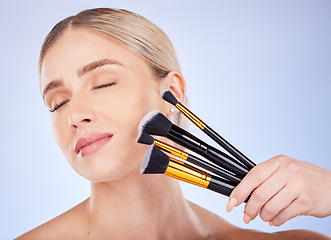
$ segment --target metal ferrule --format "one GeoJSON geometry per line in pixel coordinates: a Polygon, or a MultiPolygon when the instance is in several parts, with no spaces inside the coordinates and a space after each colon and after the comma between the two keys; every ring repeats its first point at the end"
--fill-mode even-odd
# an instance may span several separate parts
{"type": "Polygon", "coordinates": [[[192,112],[179,102],[175,105],[175,106],[178,110],[188,118],[197,126],[201,129],[203,130],[206,126],[206,124],[195,115],[192,112]]]}
{"type": "Polygon", "coordinates": [[[187,160],[189,154],[177,148],[160,141],[159,141],[155,139],[154,141],[154,145],[158,146],[161,149],[169,153],[182,159],[187,160]]]}
{"type": "Polygon", "coordinates": [[[209,184],[212,176],[192,166],[188,165],[173,158],[170,158],[170,161],[167,169],[164,174],[182,181],[202,187],[207,188],[209,184]]]}

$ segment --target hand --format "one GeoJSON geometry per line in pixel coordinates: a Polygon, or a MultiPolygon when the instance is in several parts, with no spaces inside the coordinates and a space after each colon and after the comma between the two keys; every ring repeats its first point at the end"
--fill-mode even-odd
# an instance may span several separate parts
{"type": "Polygon", "coordinates": [[[291,219],[299,215],[308,215],[318,217],[325,217],[331,215],[331,171],[327,170],[306,162],[299,161],[283,155],[279,155],[254,167],[231,193],[226,210],[229,212],[236,206],[240,205],[252,192],[251,196],[244,209],[244,221],[247,223],[256,218],[259,213],[262,220],[269,223],[270,225],[279,226],[291,219]]]}

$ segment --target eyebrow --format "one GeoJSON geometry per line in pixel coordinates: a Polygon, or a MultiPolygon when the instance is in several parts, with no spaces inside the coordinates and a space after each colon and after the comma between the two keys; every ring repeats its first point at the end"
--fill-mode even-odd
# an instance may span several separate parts
{"type": "Polygon", "coordinates": [[[96,61],[95,61],[88,64],[82,68],[77,71],[77,75],[80,77],[81,77],[85,74],[92,71],[105,65],[116,65],[123,66],[123,64],[118,61],[110,59],[104,59],[96,61]]]}
{"type": "MultiPolygon", "coordinates": [[[[104,59],[100,60],[94,61],[86,65],[77,71],[78,78],[79,77],[81,77],[89,72],[106,65],[114,65],[123,66],[123,64],[118,61],[110,59],[104,59]]],[[[47,93],[48,92],[53,89],[57,88],[64,85],[63,81],[61,80],[55,79],[46,85],[42,93],[43,100],[45,101],[45,97],[47,93]]]]}
{"type": "Polygon", "coordinates": [[[52,81],[48,84],[47,84],[43,91],[42,96],[44,101],[45,101],[45,97],[47,92],[51,90],[64,85],[62,80],[57,80],[57,79],[52,81]]]}

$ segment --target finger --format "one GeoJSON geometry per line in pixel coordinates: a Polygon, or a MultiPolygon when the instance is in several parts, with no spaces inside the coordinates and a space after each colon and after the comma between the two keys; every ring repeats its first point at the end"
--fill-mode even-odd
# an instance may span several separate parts
{"type": "Polygon", "coordinates": [[[237,205],[237,199],[234,197],[230,197],[228,203],[226,207],[226,211],[229,212],[237,205]]]}
{"type": "Polygon", "coordinates": [[[299,216],[302,210],[302,205],[299,200],[296,199],[287,207],[277,214],[277,216],[270,221],[274,226],[279,226],[283,224],[287,221],[297,216],[299,216]]]}
{"type": "MultiPolygon", "coordinates": [[[[277,170],[279,166],[279,162],[276,157],[274,157],[265,162],[262,163],[256,166],[251,170],[249,172],[245,177],[232,192],[229,199],[229,202],[236,203],[235,207],[236,206],[240,205],[250,194],[250,193],[268,178],[277,170]]],[[[234,206],[230,205],[227,209],[227,210],[231,211],[234,206]]]]}
{"type": "Polygon", "coordinates": [[[276,172],[264,182],[257,188],[254,190],[248,202],[245,207],[244,213],[250,217],[251,219],[255,219],[255,218],[260,212],[265,204],[271,199],[280,191],[285,187],[286,182],[286,178],[283,177],[279,171],[277,172],[276,172]]]}
{"type": "Polygon", "coordinates": [[[262,209],[260,213],[260,216],[263,221],[268,222],[269,222],[277,216],[280,212],[286,208],[296,199],[298,195],[296,191],[292,188],[288,186],[286,186],[282,189],[265,204],[262,209]]]}

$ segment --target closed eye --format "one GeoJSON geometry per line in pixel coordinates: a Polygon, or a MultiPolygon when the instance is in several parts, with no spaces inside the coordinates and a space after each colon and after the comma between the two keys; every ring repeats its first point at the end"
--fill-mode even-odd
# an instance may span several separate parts
{"type": "Polygon", "coordinates": [[[54,108],[49,110],[51,113],[55,112],[57,110],[69,101],[70,100],[67,100],[63,101],[55,106],[54,108]]]}
{"type": "Polygon", "coordinates": [[[103,88],[109,87],[114,85],[116,83],[114,82],[111,83],[103,84],[93,87],[93,90],[103,88]]]}

